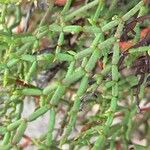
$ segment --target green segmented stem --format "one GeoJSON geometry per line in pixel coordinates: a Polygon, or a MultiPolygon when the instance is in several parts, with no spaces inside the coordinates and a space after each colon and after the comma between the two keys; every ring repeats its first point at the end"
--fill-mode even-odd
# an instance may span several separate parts
{"type": "Polygon", "coordinates": [[[124,21],[127,21],[129,19],[139,10],[140,10],[140,9],[144,4],[143,0],[142,2],[141,0],[138,4],[127,13],[122,17],[123,22],[124,21]]]}
{"type": "Polygon", "coordinates": [[[83,12],[97,5],[99,1],[100,0],[93,0],[95,1],[91,2],[84,6],[80,8],[66,16],[65,16],[64,20],[65,18],[65,21],[69,21],[70,20],[74,17],[83,12]]]}
{"type": "Polygon", "coordinates": [[[76,54],[75,59],[80,59],[89,55],[92,53],[92,49],[91,48],[87,48],[87,49],[80,52],[76,54]]]}
{"type": "MultiPolygon", "coordinates": [[[[1,58],[0,65],[1,76],[0,81],[3,83],[0,94],[1,98],[0,105],[0,115],[3,119],[0,127],[1,141],[0,149],[8,150],[21,148],[19,143],[22,138],[29,122],[31,122],[39,118],[50,110],[50,115],[47,132],[41,138],[31,139],[31,144],[36,145],[40,149],[57,149],[58,145],[61,147],[65,142],[70,145],[69,149],[80,148],[85,145],[93,146],[92,150],[106,149],[106,141],[108,147],[115,148],[115,144],[116,138],[120,139],[124,149],[128,149],[125,145],[130,140],[132,131],[133,119],[136,112],[136,108],[133,102],[133,89],[138,85],[139,77],[133,74],[126,77],[123,76],[118,67],[118,63],[121,56],[120,39],[126,31],[128,22],[131,17],[135,18],[139,10],[138,17],[148,10],[144,5],[144,1],[141,1],[123,16],[124,10],[136,4],[136,1],[129,3],[122,12],[115,11],[116,0],[112,2],[108,2],[104,0],[96,0],[89,2],[81,2],[81,6],[71,0],[67,0],[64,6],[60,7],[54,4],[54,0],[47,3],[49,7],[40,22],[37,28],[24,33],[18,32],[19,33],[11,32],[13,28],[18,27],[23,15],[20,11],[21,5],[13,5],[12,10],[9,11],[12,5],[8,3],[16,2],[8,0],[6,2],[3,0],[0,22],[1,22],[0,41],[0,54],[1,58]],[[99,106],[98,112],[88,118],[84,117],[80,122],[83,127],[79,134],[73,138],[70,136],[76,123],[78,123],[78,114],[85,101],[90,106],[89,110],[92,109],[95,103],[99,106]],[[23,111],[24,99],[27,95],[39,100],[34,112],[25,119],[21,117],[23,111]],[[60,140],[54,136],[58,116],[59,108],[65,108],[66,113],[60,129],[60,140]],[[44,72],[54,76],[45,87],[45,81],[42,81],[42,85],[36,84],[34,76],[44,72]],[[121,107],[117,105],[118,100],[124,99],[124,94],[127,90],[131,92],[132,99],[130,107],[121,107]],[[116,111],[121,111],[124,116],[123,121],[118,125],[112,125],[116,111]],[[8,25],[10,13],[14,10],[14,21],[12,25],[8,25]],[[92,142],[91,138],[95,138],[96,142],[92,142]],[[86,95],[91,101],[86,101],[86,95]],[[118,14],[111,19],[113,14],[118,14]],[[48,15],[48,22],[46,19],[48,15]]],[[[143,46],[138,48],[132,48],[128,50],[129,59],[133,54],[133,60],[128,63],[128,58],[124,62],[130,68],[135,60],[139,55],[145,56],[150,50],[150,46],[143,46]]],[[[147,75],[146,73],[144,82],[139,86],[139,98],[143,98],[147,75]]],[[[134,39],[137,44],[140,37],[140,21],[134,30],[137,34],[134,39]]],[[[150,20],[146,20],[143,25],[146,27],[150,20]]],[[[39,15],[38,17],[44,12],[44,8],[39,15]]],[[[29,19],[32,23],[32,18],[29,19]]]]}
{"type": "MultiPolygon", "coordinates": [[[[103,49],[108,47],[113,44],[113,42],[117,39],[114,37],[110,38],[109,38],[104,41],[99,43],[98,47],[99,49],[103,49]]],[[[93,50],[92,51],[92,47],[88,48],[87,49],[80,52],[76,54],[75,59],[80,59],[91,54],[93,50]]]]}
{"type": "Polygon", "coordinates": [[[11,136],[10,132],[6,132],[3,139],[2,144],[3,145],[7,145],[9,142],[11,136]]]}
{"type": "Polygon", "coordinates": [[[49,30],[55,32],[61,32],[62,31],[62,27],[59,25],[54,23],[50,25],[49,26],[49,30]]]}
{"type": "Polygon", "coordinates": [[[95,23],[97,21],[99,17],[102,10],[103,10],[104,6],[105,2],[104,4],[105,0],[100,0],[99,4],[97,8],[93,19],[95,23]]]}
{"type": "Polygon", "coordinates": [[[82,27],[77,25],[71,25],[73,26],[69,26],[63,27],[63,32],[76,33],[83,31],[82,27]]]}
{"type": "Polygon", "coordinates": [[[0,149],[4,150],[8,150],[12,147],[11,144],[6,144],[8,145],[0,145],[0,149]]]}
{"type": "Polygon", "coordinates": [[[24,120],[23,119],[17,130],[15,135],[12,140],[12,143],[15,144],[16,144],[21,140],[24,133],[27,127],[27,122],[24,120]]]}
{"type": "Polygon", "coordinates": [[[19,48],[17,52],[16,51],[16,55],[20,56],[21,54],[25,53],[25,51],[29,49],[31,47],[32,43],[31,41],[26,43],[20,48],[19,48]]]}
{"type": "Polygon", "coordinates": [[[3,135],[5,134],[7,130],[6,131],[6,127],[0,126],[0,134],[3,135]]]}
{"type": "Polygon", "coordinates": [[[119,20],[119,19],[115,20],[114,20],[110,22],[104,26],[102,27],[102,31],[105,32],[109,30],[118,25],[120,21],[119,20]]]}
{"type": "Polygon", "coordinates": [[[119,55],[120,51],[118,42],[117,44],[116,42],[114,45],[114,50],[115,48],[114,53],[112,60],[112,64],[114,65],[118,65],[117,64],[120,58],[119,55]]]}
{"type": "Polygon", "coordinates": [[[109,38],[102,42],[97,46],[101,49],[102,49],[106,48],[112,45],[116,40],[116,38],[114,37],[110,37],[112,38],[109,38]]]}
{"type": "Polygon", "coordinates": [[[136,48],[132,48],[128,51],[132,54],[133,53],[141,52],[145,52],[149,51],[150,47],[150,46],[141,46],[143,47],[136,48]]]}
{"type": "Polygon", "coordinates": [[[74,57],[68,54],[60,53],[58,54],[57,54],[56,58],[57,56],[57,60],[62,61],[67,61],[72,62],[74,59],[74,57]]]}
{"type": "Polygon", "coordinates": [[[32,35],[23,35],[25,36],[21,36],[20,39],[22,43],[27,43],[32,41],[36,41],[36,37],[32,35]]]}
{"type": "Polygon", "coordinates": [[[66,86],[60,85],[59,85],[51,99],[50,103],[53,105],[57,105],[59,102],[60,98],[64,95],[66,88],[66,86]]]}
{"type": "Polygon", "coordinates": [[[37,119],[38,117],[44,114],[49,110],[49,106],[45,105],[47,106],[44,106],[38,109],[30,115],[27,119],[28,122],[30,122],[37,119]]]}
{"type": "Polygon", "coordinates": [[[63,82],[65,84],[63,85],[70,86],[68,85],[72,84],[80,79],[85,73],[85,72],[82,68],[78,68],[80,69],[69,76],[65,78],[63,82]]]}
{"type": "Polygon", "coordinates": [[[7,67],[9,68],[15,65],[19,62],[19,59],[14,59],[16,58],[13,59],[9,61],[8,60],[7,67]]]}
{"type": "MultiPolygon", "coordinates": [[[[118,88],[119,73],[117,64],[118,62],[116,61],[118,60],[119,62],[119,53],[118,55],[119,48],[119,44],[117,40],[116,41],[114,45],[113,50],[114,51],[116,52],[113,53],[112,66],[112,82],[113,80],[115,84],[113,88],[112,86],[112,96],[111,100],[110,109],[111,112],[109,116],[106,121],[105,125],[102,127],[102,131],[96,141],[92,149],[93,150],[99,150],[99,148],[102,149],[104,148],[104,142],[107,137],[108,132],[111,125],[113,121],[114,113],[117,107],[118,94],[119,92],[118,93],[119,87],[118,88]],[[117,60],[115,60],[113,59],[116,58],[117,60]]],[[[122,22],[121,22],[118,26],[117,30],[115,34],[118,35],[115,37],[120,38],[119,36],[120,36],[123,29],[122,22]]]]}
{"type": "Polygon", "coordinates": [[[37,58],[36,58],[38,62],[43,61],[47,61],[48,63],[52,63],[54,60],[54,55],[52,54],[44,54],[37,56],[37,58]]]}
{"type": "Polygon", "coordinates": [[[84,93],[87,89],[88,85],[88,76],[86,75],[82,78],[81,83],[77,92],[77,94],[74,101],[74,104],[70,112],[70,117],[69,122],[64,132],[64,136],[62,138],[60,142],[60,145],[64,144],[68,136],[72,130],[73,126],[74,126],[76,121],[77,113],[79,111],[80,107],[81,100],[80,98],[84,93]]]}
{"type": "Polygon", "coordinates": [[[133,120],[130,118],[134,118],[133,117],[136,113],[136,109],[135,109],[128,114],[129,115],[127,125],[127,130],[125,135],[127,140],[129,140],[131,138],[131,134],[132,124],[133,120]]]}
{"type": "Polygon", "coordinates": [[[82,78],[81,83],[79,89],[77,92],[77,95],[80,97],[83,95],[86,90],[88,86],[88,75],[86,75],[82,78]]]}
{"type": "Polygon", "coordinates": [[[32,62],[36,61],[36,57],[32,55],[27,54],[23,54],[22,56],[21,54],[21,60],[32,62]]]}
{"type": "Polygon", "coordinates": [[[89,26],[85,25],[84,27],[83,25],[83,31],[89,33],[93,34],[101,32],[101,29],[99,27],[93,26],[89,26]]]}
{"type": "Polygon", "coordinates": [[[59,52],[60,54],[62,43],[63,45],[64,39],[64,32],[61,32],[59,36],[58,43],[56,49],[56,56],[59,52]]]}
{"type": "Polygon", "coordinates": [[[52,143],[52,138],[53,140],[52,134],[54,129],[55,123],[55,114],[56,116],[55,111],[53,107],[50,111],[50,117],[48,127],[48,133],[46,139],[46,144],[50,149],[50,147],[52,143]]]}
{"type": "Polygon", "coordinates": [[[57,88],[58,84],[54,84],[54,85],[51,84],[47,86],[43,89],[43,94],[46,95],[50,94],[49,93],[57,88]]]}
{"type": "Polygon", "coordinates": [[[75,66],[75,61],[72,61],[69,66],[68,69],[68,70],[66,74],[66,78],[72,74],[74,70],[75,66]]]}
{"type": "Polygon", "coordinates": [[[7,126],[7,130],[11,131],[15,129],[21,124],[22,120],[20,119],[12,123],[7,126]]]}
{"type": "Polygon", "coordinates": [[[7,67],[4,71],[3,86],[5,87],[6,86],[8,82],[9,70],[7,67]]]}
{"type": "MultiPolygon", "coordinates": [[[[70,112],[70,120],[68,126],[66,127],[65,134],[60,143],[60,145],[64,144],[66,140],[72,129],[72,128],[76,121],[76,116],[75,114],[79,111],[80,107],[80,102],[81,104],[79,96],[82,96],[83,93],[81,92],[80,94],[80,90],[85,88],[81,87],[84,85],[87,90],[87,86],[85,86],[86,85],[88,84],[88,79],[86,76],[82,79],[81,84],[79,88],[79,91],[76,92],[78,93],[75,99],[74,105],[73,106],[70,112]],[[84,81],[85,79],[86,81],[86,82],[84,81]]],[[[92,46],[91,45],[91,49],[96,47],[99,42],[99,39],[100,41],[102,35],[100,33],[97,37],[96,35],[95,41],[94,39],[92,46]]],[[[112,41],[115,39],[111,39],[107,41],[112,41]]],[[[105,45],[104,47],[101,43],[101,48],[105,47],[105,45]]],[[[108,43],[111,44],[110,42],[108,43]]],[[[94,63],[96,62],[95,60],[94,63]]],[[[94,66],[93,64],[92,66],[94,66]]],[[[82,91],[84,91],[83,89],[82,91]]],[[[90,63],[89,64],[90,66],[90,63]]],[[[81,73],[80,74],[81,76],[81,73]]]]}
{"type": "Polygon", "coordinates": [[[72,3],[72,0],[67,0],[65,6],[64,6],[62,11],[61,12],[62,16],[63,15],[68,12],[70,7],[72,3]]]}
{"type": "Polygon", "coordinates": [[[24,106],[23,102],[21,102],[17,105],[16,109],[15,114],[16,112],[16,118],[18,121],[21,117],[21,115],[23,111],[23,106],[24,106]]]}
{"type": "Polygon", "coordinates": [[[7,5],[5,5],[7,4],[3,5],[2,10],[0,21],[2,24],[5,23],[5,18],[7,9],[7,5]]]}
{"type": "Polygon", "coordinates": [[[99,49],[95,49],[90,58],[89,61],[88,60],[86,67],[85,65],[85,70],[88,72],[92,71],[95,66],[96,63],[100,56],[100,50],[99,49]]]}
{"type": "Polygon", "coordinates": [[[25,88],[20,92],[24,95],[30,95],[34,96],[32,95],[39,96],[42,94],[42,90],[38,89],[30,88],[25,88]]]}
{"type": "Polygon", "coordinates": [[[40,107],[42,107],[46,105],[46,97],[44,96],[40,96],[40,101],[39,99],[40,102],[39,103],[40,107]]]}
{"type": "Polygon", "coordinates": [[[30,82],[31,78],[32,78],[34,73],[37,69],[37,61],[34,61],[30,68],[28,73],[27,74],[25,78],[25,82],[28,82],[26,83],[30,82]]]}

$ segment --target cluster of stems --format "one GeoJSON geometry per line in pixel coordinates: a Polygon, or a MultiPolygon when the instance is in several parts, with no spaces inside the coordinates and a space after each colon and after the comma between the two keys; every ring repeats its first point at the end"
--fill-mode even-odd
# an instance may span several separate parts
{"type": "MultiPolygon", "coordinates": [[[[145,15],[149,7],[147,3],[142,0],[134,3],[130,1],[123,12],[116,11],[117,15],[112,16],[111,12],[117,8],[117,0],[110,2],[106,0],[96,0],[75,6],[73,0],[67,0],[63,7],[56,6],[53,0],[47,3],[48,7],[42,11],[42,19],[33,28],[35,29],[30,29],[30,21],[32,23],[32,17],[39,6],[35,6],[35,2],[31,1],[28,5],[33,6],[24,17],[22,12],[23,2],[9,1],[1,1],[0,36],[0,130],[0,149],[6,150],[13,149],[21,149],[21,140],[25,138],[27,129],[29,124],[49,111],[49,116],[47,132],[39,138],[30,138],[30,142],[39,149],[51,149],[62,148],[63,144],[68,144],[70,149],[79,149],[84,146],[87,146],[93,150],[107,149],[108,148],[115,149],[117,140],[121,141],[123,149],[127,149],[131,142],[133,132],[143,121],[139,121],[136,126],[133,119],[136,115],[138,109],[134,100],[135,96],[134,92],[137,85],[140,87],[139,94],[140,99],[146,98],[147,80],[150,71],[145,72],[143,83],[139,85],[139,79],[137,75],[133,73],[125,76],[120,69],[118,64],[122,56],[122,50],[120,44],[120,39],[124,32],[127,23],[131,19],[138,13],[138,16],[145,15]],[[36,103],[35,111],[25,118],[22,115],[24,103],[26,96],[30,100],[32,96],[36,103]],[[62,132],[60,138],[54,137],[60,107],[65,110],[64,118],[61,122],[65,125],[60,129],[62,132]],[[85,106],[90,111],[96,104],[100,109],[92,116],[88,117],[85,115],[82,121],[78,115],[83,112],[85,106]],[[45,71],[51,71],[52,77],[46,84],[40,85],[38,82],[39,75],[45,71]],[[83,131],[79,131],[74,137],[70,137],[71,133],[75,132],[74,129],[78,122],[83,127],[90,125],[90,127],[83,131]],[[25,30],[18,32],[13,31],[19,27],[23,17],[26,19],[25,30]],[[121,123],[114,124],[117,112],[123,113],[121,123]],[[41,42],[47,38],[54,46],[50,45],[42,49],[41,42]],[[12,10],[14,14],[14,19],[10,26],[8,23],[12,10]],[[59,63],[59,68],[54,67],[59,63]],[[102,63],[102,67],[99,66],[98,63],[102,63]],[[124,106],[124,100],[128,102],[124,106]],[[82,26],[78,21],[83,22],[82,26]],[[80,108],[83,104],[83,110],[80,108]],[[123,106],[118,104],[123,103],[123,106]]],[[[129,60],[126,65],[124,60],[125,68],[129,63],[128,70],[132,66],[132,62],[140,56],[150,55],[150,48],[148,44],[141,47],[129,49],[127,60],[131,57],[134,60],[129,60]]],[[[133,39],[134,42],[138,42],[141,27],[139,22],[135,28],[136,35],[133,39]]],[[[147,140],[146,146],[140,146],[146,149],[149,144],[147,140]]],[[[150,22],[145,20],[145,27],[150,22]]],[[[142,120],[149,117],[146,115],[142,120]]],[[[144,111],[148,109],[140,109],[144,111]]]]}

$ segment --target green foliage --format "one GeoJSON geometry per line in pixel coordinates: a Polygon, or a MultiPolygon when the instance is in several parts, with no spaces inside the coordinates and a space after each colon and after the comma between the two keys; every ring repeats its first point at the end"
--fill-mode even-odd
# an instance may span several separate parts
{"type": "MultiPolygon", "coordinates": [[[[147,120],[150,119],[145,108],[141,109],[145,114],[141,120],[136,122],[135,117],[138,111],[139,103],[133,100],[140,97],[142,102],[147,101],[148,97],[146,93],[147,89],[147,79],[150,73],[149,65],[143,72],[138,73],[139,62],[150,64],[149,53],[150,45],[148,40],[141,46],[133,46],[124,52],[121,47],[121,38],[125,33],[127,25],[136,15],[141,16],[148,14],[149,8],[149,4],[143,1],[136,0],[132,1],[128,0],[126,6],[123,0],[118,8],[117,0],[110,1],[96,0],[81,3],[78,7],[73,0],[68,0],[64,6],[56,6],[53,0],[46,3],[47,7],[40,10],[40,2],[37,0],[37,7],[33,1],[28,3],[30,8],[25,17],[24,27],[28,30],[23,30],[15,32],[20,26],[21,19],[25,16],[21,10],[25,4],[21,3],[14,5],[18,1],[12,0],[1,0],[0,11],[1,15],[0,22],[0,115],[0,149],[21,149],[21,145],[20,141],[25,137],[25,133],[29,123],[41,117],[47,112],[49,112],[48,128],[46,133],[38,138],[30,138],[30,142],[39,149],[53,149],[62,148],[63,144],[68,144],[70,149],[79,149],[84,146],[87,146],[93,150],[106,149],[116,149],[118,142],[121,143],[122,149],[128,149],[131,143],[135,149],[147,149],[149,145],[149,138],[147,138],[149,132],[147,120]],[[22,116],[24,101],[26,97],[31,97],[38,101],[36,105],[35,111],[25,118],[22,116]],[[146,146],[134,143],[132,140],[134,133],[138,129],[140,125],[144,125],[144,138],[146,138],[146,146]],[[60,107],[65,110],[59,131],[60,138],[54,137],[54,132],[57,124],[60,107]],[[40,86],[39,81],[39,75],[44,72],[51,72],[49,79],[45,84],[40,86]],[[89,113],[95,105],[99,107],[94,115],[83,115],[83,119],[79,119],[86,106],[89,113]],[[83,130],[73,136],[69,136],[74,132],[74,127],[80,124],[83,130]],[[127,54],[125,60],[121,62],[121,67],[126,68],[126,72],[132,72],[125,75],[119,65],[120,61],[127,54]],[[114,122],[118,112],[122,117],[119,123],[114,122]],[[9,20],[13,11],[14,20],[9,26],[9,20]],[[43,39],[48,39],[48,43],[42,45],[43,39]],[[32,21],[34,15],[37,20],[32,21]],[[34,5],[34,10],[30,7],[34,5]],[[141,78],[142,84],[139,84],[141,78]],[[136,66],[134,70],[134,62],[136,66]],[[135,71],[137,66],[137,72],[135,71]]],[[[141,22],[136,22],[135,26],[136,34],[132,39],[136,44],[139,37],[138,33],[141,29],[141,22]]],[[[143,21],[143,26],[147,27],[150,22],[148,19],[143,21]]]]}

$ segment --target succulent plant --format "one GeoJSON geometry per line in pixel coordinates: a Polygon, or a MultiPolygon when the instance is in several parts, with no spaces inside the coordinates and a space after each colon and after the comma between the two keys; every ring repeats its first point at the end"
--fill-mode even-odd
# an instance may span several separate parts
{"type": "Polygon", "coordinates": [[[132,147],[136,150],[141,149],[149,149],[149,136],[150,131],[149,126],[149,114],[150,110],[148,98],[150,98],[149,91],[150,63],[150,6],[148,1],[140,0],[136,0],[132,1],[128,0],[80,0],[76,1],[70,0],[64,1],[60,0],[42,1],[34,1],[0,0],[0,11],[1,15],[0,22],[0,105],[0,149],[4,150],[15,149],[23,149],[27,146],[33,145],[38,149],[63,149],[63,145],[68,145],[70,150],[83,148],[95,150],[107,149],[126,150],[132,147]],[[49,116],[47,132],[38,138],[34,137],[29,137],[25,132],[31,122],[43,116],[47,112],[49,116]],[[26,98],[33,100],[36,106],[34,111],[27,118],[22,115],[24,108],[26,98]],[[135,142],[136,134],[140,138],[146,139],[144,145],[135,142]],[[28,144],[22,144],[24,139],[28,144]]]}

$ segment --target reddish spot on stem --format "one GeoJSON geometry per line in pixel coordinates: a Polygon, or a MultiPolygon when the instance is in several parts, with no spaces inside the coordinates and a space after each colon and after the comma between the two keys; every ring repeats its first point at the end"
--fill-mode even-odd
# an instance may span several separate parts
{"type": "Polygon", "coordinates": [[[25,142],[19,146],[22,148],[26,148],[28,145],[29,147],[29,145],[32,141],[32,140],[29,136],[25,135],[23,136],[25,140],[25,142]]]}
{"type": "Polygon", "coordinates": [[[21,26],[20,24],[16,29],[17,34],[18,33],[22,33],[23,31],[22,27],[21,26]]]}
{"type": "Polygon", "coordinates": [[[55,4],[59,6],[64,6],[66,2],[66,0],[55,0],[55,4]]]}
{"type": "Polygon", "coordinates": [[[128,49],[133,45],[133,41],[129,41],[125,42],[120,42],[120,46],[122,51],[124,51],[128,49]]]}
{"type": "MultiPolygon", "coordinates": [[[[133,40],[128,40],[130,41],[123,41],[119,43],[121,50],[124,51],[132,47],[134,44],[133,40]]],[[[150,31],[150,26],[146,28],[141,31],[140,36],[141,34],[141,39],[145,38],[146,36],[150,31]]]]}
{"type": "Polygon", "coordinates": [[[124,116],[124,113],[122,112],[116,112],[115,115],[115,117],[120,117],[124,116]]]}
{"type": "Polygon", "coordinates": [[[141,107],[141,112],[150,112],[150,107],[143,107],[142,109],[141,107]]]}
{"type": "Polygon", "coordinates": [[[141,38],[143,38],[148,34],[146,33],[150,32],[150,26],[146,28],[141,31],[141,38]]]}
{"type": "Polygon", "coordinates": [[[22,80],[18,79],[16,79],[16,84],[19,85],[26,87],[29,87],[32,86],[26,83],[22,80]]]}
{"type": "Polygon", "coordinates": [[[97,60],[99,61],[97,62],[98,66],[100,69],[101,70],[103,70],[104,66],[102,61],[101,60],[97,60]]]}
{"type": "Polygon", "coordinates": [[[117,141],[116,144],[116,150],[122,150],[120,141],[117,141]]]}

